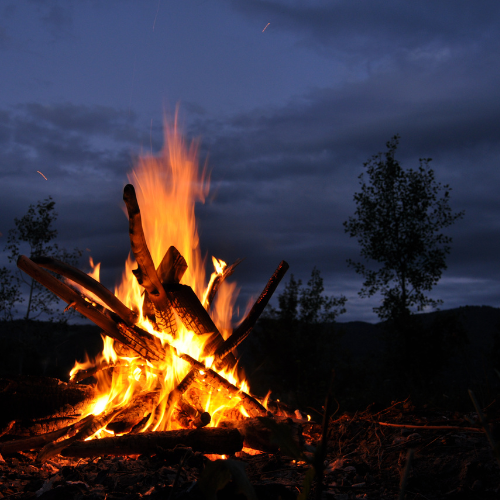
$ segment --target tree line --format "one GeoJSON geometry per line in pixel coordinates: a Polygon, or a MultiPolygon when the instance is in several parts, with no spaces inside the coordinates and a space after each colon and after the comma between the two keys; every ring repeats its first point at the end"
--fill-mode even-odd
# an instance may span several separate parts
{"type": "MultiPolygon", "coordinates": [[[[404,169],[395,157],[400,138],[397,134],[386,143],[387,151],[373,156],[364,165],[364,170],[359,177],[360,190],[353,195],[357,210],[344,223],[344,231],[357,241],[360,248],[360,260],[347,260],[348,265],[364,279],[359,296],[370,297],[379,294],[382,302],[373,310],[382,321],[386,322],[390,348],[395,354],[394,363],[401,362],[408,372],[411,359],[418,359],[415,353],[421,351],[422,330],[414,313],[437,307],[442,303],[430,297],[429,293],[438,282],[446,268],[446,258],[450,251],[452,239],[442,231],[464,216],[464,211],[453,212],[450,206],[450,187],[436,181],[430,158],[421,158],[417,169],[404,169]]],[[[328,360],[324,360],[323,346],[328,345],[333,349],[339,334],[334,320],[346,310],[346,297],[329,297],[324,292],[323,279],[318,269],[314,268],[306,285],[292,274],[278,298],[278,307],[269,307],[260,324],[259,348],[269,353],[280,352],[273,362],[275,372],[284,374],[283,386],[310,387],[323,373],[328,360]]],[[[31,206],[23,217],[14,219],[14,228],[10,230],[5,248],[10,262],[15,262],[21,252],[33,257],[48,255],[75,265],[82,253],[77,249],[67,251],[56,243],[57,231],[53,226],[57,217],[54,200],[50,197],[31,206]]],[[[0,270],[0,318],[6,321],[13,319],[17,307],[26,301],[25,320],[43,317],[64,320],[56,306],[58,299],[35,281],[4,266],[0,270]]]]}

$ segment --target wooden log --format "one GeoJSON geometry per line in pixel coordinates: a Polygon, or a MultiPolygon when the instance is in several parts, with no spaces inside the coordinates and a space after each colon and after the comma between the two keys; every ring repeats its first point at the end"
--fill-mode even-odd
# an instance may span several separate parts
{"type": "Polygon", "coordinates": [[[88,420],[79,428],[78,432],[67,439],[57,442],[52,442],[44,446],[37,456],[37,462],[44,462],[48,459],[60,453],[65,448],[74,442],[83,441],[92,436],[100,430],[105,427],[119,414],[125,409],[123,408],[118,408],[97,416],[90,414],[88,420]]]}
{"type": "Polygon", "coordinates": [[[42,257],[35,257],[31,260],[41,267],[48,269],[82,286],[100,299],[108,308],[112,310],[125,322],[130,325],[136,324],[139,318],[138,313],[128,308],[111,292],[99,282],[84,272],[70,265],[51,257],[40,256],[42,257]]]}
{"type": "Polygon", "coordinates": [[[165,284],[165,291],[175,311],[187,329],[192,331],[198,335],[217,332],[218,336],[222,337],[218,331],[210,316],[190,286],[181,284],[165,284]]]}
{"type": "Polygon", "coordinates": [[[17,264],[18,267],[67,303],[76,310],[89,319],[105,331],[106,335],[127,345],[127,340],[119,331],[116,323],[111,319],[100,312],[71,288],[63,283],[22,254],[18,259],[17,264]]]}
{"type": "Polygon", "coordinates": [[[177,413],[174,418],[178,422],[185,428],[199,428],[204,427],[211,422],[211,415],[207,412],[199,411],[193,406],[184,398],[180,398],[177,404],[178,405],[178,409],[177,413]]]}
{"type": "Polygon", "coordinates": [[[184,258],[174,246],[170,246],[157,269],[157,273],[160,281],[163,285],[168,284],[174,284],[179,283],[188,267],[184,258]]]}
{"type": "Polygon", "coordinates": [[[20,376],[0,379],[0,428],[10,421],[15,420],[15,424],[10,430],[9,434],[13,436],[26,437],[51,432],[71,424],[78,420],[95,401],[96,395],[93,387],[78,385],[72,382],[66,383],[54,378],[20,376]]]}
{"type": "Polygon", "coordinates": [[[173,328],[173,330],[165,330],[175,337],[177,332],[175,320],[171,307],[170,301],[157,274],[151,255],[148,248],[143,230],[141,215],[134,188],[131,184],[127,184],[124,189],[123,198],[124,199],[129,217],[129,233],[132,251],[139,267],[133,271],[140,285],[145,288],[149,298],[154,305],[156,318],[159,323],[160,328],[173,328]]]}
{"type": "Polygon", "coordinates": [[[218,290],[225,279],[233,274],[236,267],[238,265],[244,260],[242,259],[237,259],[234,263],[227,267],[223,270],[222,274],[217,275],[211,284],[209,290],[207,291],[205,299],[203,305],[206,310],[210,310],[209,309],[218,290]]]}
{"type": "Polygon", "coordinates": [[[186,354],[180,354],[179,357],[191,364],[192,368],[198,371],[198,378],[215,389],[224,389],[231,396],[237,396],[241,398],[241,403],[250,416],[263,416],[267,414],[267,411],[257,400],[229,382],[219,374],[212,370],[205,367],[205,365],[186,354]]]}
{"type": "Polygon", "coordinates": [[[58,440],[74,431],[81,429],[93,416],[91,415],[83,419],[66,427],[58,429],[58,430],[24,439],[14,440],[0,443],[0,454],[5,454],[5,455],[22,451],[32,450],[40,448],[47,444],[58,440]]]}
{"type": "Polygon", "coordinates": [[[224,421],[219,424],[219,428],[238,429],[244,440],[244,446],[250,448],[261,451],[271,453],[275,453],[279,450],[279,446],[276,441],[275,432],[285,432],[290,436],[293,443],[299,450],[303,448],[304,442],[302,434],[302,426],[290,419],[285,419],[263,418],[249,418],[242,420],[224,421]],[[286,427],[286,431],[278,430],[280,426],[286,427]]]}
{"type": "Polygon", "coordinates": [[[249,335],[277,287],[289,267],[285,261],[281,261],[278,267],[268,282],[263,291],[246,317],[236,330],[232,334],[232,335],[219,346],[215,352],[215,357],[214,362],[217,369],[222,369],[225,364],[222,360],[243,341],[249,335]]]}
{"type": "Polygon", "coordinates": [[[114,437],[75,443],[60,451],[63,457],[82,458],[109,455],[122,456],[126,455],[153,454],[160,450],[172,449],[180,445],[190,447],[195,451],[207,454],[219,454],[232,455],[243,448],[243,439],[238,429],[204,428],[198,429],[185,429],[169,431],[147,432],[139,434],[114,437]]]}
{"type": "Polygon", "coordinates": [[[108,316],[99,311],[76,292],[36,264],[25,256],[19,256],[17,263],[18,267],[32,277],[93,322],[98,326],[103,329],[108,336],[129,347],[146,360],[151,361],[158,361],[164,357],[165,351],[161,345],[161,341],[154,336],[136,326],[130,327],[124,323],[117,323],[112,318],[113,313],[109,312],[108,316]]]}
{"type": "Polygon", "coordinates": [[[115,433],[116,434],[124,434],[129,432],[144,419],[144,417],[152,412],[158,403],[160,394],[159,391],[153,391],[146,393],[142,393],[135,396],[122,413],[115,417],[113,421],[106,426],[106,429],[115,433]]]}

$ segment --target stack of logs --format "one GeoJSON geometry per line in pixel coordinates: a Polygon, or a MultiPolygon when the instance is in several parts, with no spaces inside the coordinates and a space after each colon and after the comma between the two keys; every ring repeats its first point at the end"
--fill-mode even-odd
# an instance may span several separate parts
{"type": "MultiPolygon", "coordinates": [[[[267,411],[257,399],[244,392],[198,360],[176,349],[138,326],[139,315],[121,303],[118,298],[97,281],[81,271],[55,259],[42,257],[31,260],[22,255],[18,260],[18,267],[96,324],[114,341],[114,349],[120,356],[139,357],[146,363],[154,365],[169,356],[176,356],[190,364],[190,371],[167,396],[161,398],[158,390],[138,394],[128,405],[97,416],[90,415],[69,426],[51,433],[26,440],[0,444],[0,453],[23,449],[43,448],[39,455],[41,461],[60,452],[64,456],[81,457],[108,454],[138,454],[153,451],[156,447],[169,448],[181,443],[203,453],[231,454],[242,449],[243,445],[264,451],[271,451],[276,448],[269,442],[269,428],[265,418],[281,419],[295,415],[285,405],[270,403],[267,411]],[[218,428],[204,428],[212,418],[204,410],[199,396],[211,390],[221,392],[229,397],[238,396],[244,412],[237,408],[226,415],[218,428]],[[145,427],[154,428],[155,421],[165,414],[175,420],[185,430],[156,432],[143,432],[145,427]],[[90,441],[83,441],[103,428],[123,436],[90,441]],[[90,298],[64,283],[43,268],[74,282],[90,292],[90,298]],[[91,297],[97,297],[102,305],[96,303],[91,297]],[[242,420],[242,412],[250,417],[242,420]]],[[[213,356],[213,366],[218,370],[234,368],[236,361],[233,350],[248,336],[288,268],[288,264],[282,260],[251,310],[243,321],[225,341],[207,312],[223,279],[233,273],[240,260],[229,266],[213,281],[203,304],[189,286],[179,283],[187,268],[186,261],[174,247],[169,248],[159,266],[155,267],[145,240],[139,207],[133,185],[125,186],[124,197],[129,217],[129,232],[132,250],[138,266],[133,272],[138,282],[145,289],[143,311],[157,331],[167,333],[175,338],[177,334],[177,316],[188,330],[206,338],[202,357],[213,356]]],[[[100,370],[120,370],[120,365],[102,365],[77,373],[76,381],[90,377],[100,370]]],[[[300,428],[295,424],[294,431],[300,441],[300,428]]],[[[289,418],[288,425],[293,425],[289,418]]]]}

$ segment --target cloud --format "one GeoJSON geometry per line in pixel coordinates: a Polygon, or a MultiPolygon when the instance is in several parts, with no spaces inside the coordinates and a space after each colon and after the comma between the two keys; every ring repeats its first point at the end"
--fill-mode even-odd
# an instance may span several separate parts
{"type": "Polygon", "coordinates": [[[257,0],[250,2],[230,0],[230,4],[234,10],[249,18],[272,23],[273,29],[281,30],[300,38],[310,46],[351,59],[360,59],[381,64],[387,55],[404,54],[408,57],[430,57],[439,60],[446,55],[446,50],[457,46],[467,46],[472,39],[485,38],[497,31],[496,22],[500,9],[499,4],[493,0],[481,1],[482,6],[465,1],[449,3],[437,3],[430,0],[416,3],[401,2],[394,0],[354,4],[348,0],[324,0],[308,2],[297,0],[257,0]]]}

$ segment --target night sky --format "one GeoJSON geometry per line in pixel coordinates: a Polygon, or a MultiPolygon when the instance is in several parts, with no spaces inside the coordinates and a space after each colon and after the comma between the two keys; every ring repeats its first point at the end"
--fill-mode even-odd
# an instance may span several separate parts
{"type": "MultiPolygon", "coordinates": [[[[465,217],[447,231],[454,239],[447,269],[431,296],[444,299],[443,309],[472,304],[498,306],[500,299],[500,1],[475,0],[400,2],[265,0],[145,0],[137,1],[45,0],[0,2],[0,234],[0,251],[15,217],[22,217],[29,205],[53,195],[58,213],[59,244],[68,248],[90,249],[93,260],[102,262],[102,282],[111,289],[120,277],[129,248],[128,223],[123,211],[122,192],[134,160],[141,151],[158,153],[163,145],[163,115],[172,116],[178,103],[186,137],[200,139],[200,163],[207,161],[211,176],[211,194],[205,205],[197,205],[202,251],[230,262],[245,256],[233,277],[241,288],[241,302],[258,295],[282,258],[289,262],[293,275],[307,282],[314,265],[320,269],[328,295],[347,295],[347,313],[339,319],[376,321],[372,308],[379,302],[357,297],[362,280],[346,264],[346,258],[358,259],[359,245],[345,233],[342,224],[356,209],[353,199],[365,161],[381,150],[395,133],[402,135],[397,157],[404,167],[418,167],[419,157],[431,158],[437,180],[452,187],[451,204],[453,211],[465,210],[465,217]]],[[[0,255],[0,265],[8,265],[5,250],[0,255]]]]}

